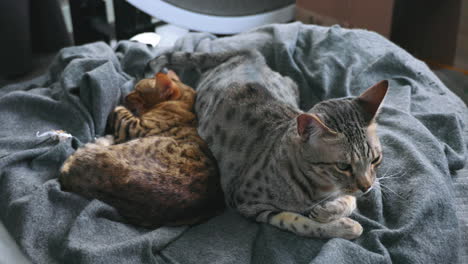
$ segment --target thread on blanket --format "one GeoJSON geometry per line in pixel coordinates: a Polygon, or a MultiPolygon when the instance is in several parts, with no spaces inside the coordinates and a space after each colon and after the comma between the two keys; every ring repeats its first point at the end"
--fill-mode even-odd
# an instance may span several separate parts
{"type": "Polygon", "coordinates": [[[49,131],[41,133],[38,131],[37,130],[36,137],[47,137],[51,138],[55,140],[59,140],[60,142],[64,141],[69,138],[72,138],[72,135],[62,130],[53,130],[49,131]]]}
{"type": "MultiPolygon", "coordinates": [[[[41,141],[33,146],[34,147],[40,146],[41,145],[52,140],[52,141],[56,141],[57,140],[60,142],[62,142],[69,138],[72,138],[72,135],[62,130],[53,130],[41,133],[38,130],[36,133],[36,137],[47,137],[45,140],[41,141]]],[[[1,153],[0,155],[0,159],[10,156],[13,153],[1,153]]]]}

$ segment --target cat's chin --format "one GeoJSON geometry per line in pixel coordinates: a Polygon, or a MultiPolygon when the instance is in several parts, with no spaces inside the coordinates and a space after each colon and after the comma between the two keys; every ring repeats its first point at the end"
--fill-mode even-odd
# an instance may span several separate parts
{"type": "Polygon", "coordinates": [[[363,195],[364,193],[362,191],[358,190],[353,190],[345,189],[343,190],[342,191],[342,195],[348,195],[356,197],[359,197],[363,195]]]}
{"type": "Polygon", "coordinates": [[[374,185],[370,187],[372,188],[370,188],[365,192],[360,191],[362,190],[352,191],[343,191],[343,195],[348,195],[356,197],[356,198],[368,195],[369,193],[373,191],[374,187],[374,186],[374,185]]]}

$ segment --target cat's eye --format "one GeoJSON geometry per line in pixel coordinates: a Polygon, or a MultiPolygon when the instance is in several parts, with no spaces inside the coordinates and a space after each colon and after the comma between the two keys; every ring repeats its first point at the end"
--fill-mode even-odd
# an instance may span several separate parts
{"type": "Polygon", "coordinates": [[[350,164],[344,163],[337,163],[336,166],[339,170],[344,171],[350,171],[352,170],[352,166],[350,164]]]}
{"type": "Polygon", "coordinates": [[[372,162],[372,164],[377,165],[378,165],[379,162],[380,164],[381,159],[381,155],[379,155],[379,156],[375,158],[372,162]]]}

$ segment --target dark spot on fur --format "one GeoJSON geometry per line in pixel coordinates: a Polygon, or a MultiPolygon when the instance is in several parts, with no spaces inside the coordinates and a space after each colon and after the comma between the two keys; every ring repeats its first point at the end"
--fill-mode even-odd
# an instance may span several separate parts
{"type": "Polygon", "coordinates": [[[269,200],[273,200],[274,198],[274,196],[270,189],[267,189],[267,196],[269,200]]]}
{"type": "Polygon", "coordinates": [[[246,85],[246,91],[249,95],[254,96],[255,96],[260,92],[257,89],[258,85],[256,84],[250,84],[250,83],[246,85]]]}
{"type": "Polygon", "coordinates": [[[155,148],[158,148],[159,146],[162,142],[162,140],[156,140],[153,145],[155,148]]]}
{"type": "Polygon", "coordinates": [[[235,146],[236,146],[238,141],[239,141],[239,139],[238,135],[233,135],[229,141],[228,147],[230,150],[234,150],[235,146]]]}
{"type": "Polygon", "coordinates": [[[247,122],[249,123],[247,123],[249,127],[253,127],[257,124],[259,120],[256,118],[252,118],[247,122]]]}
{"type": "Polygon", "coordinates": [[[303,228],[306,230],[310,227],[306,224],[303,224],[303,228]]]}
{"type": "Polygon", "coordinates": [[[258,155],[254,158],[253,163],[254,164],[258,163],[259,160],[261,156],[262,155],[258,155]]]}
{"type": "Polygon", "coordinates": [[[286,156],[288,156],[288,151],[287,153],[286,148],[282,148],[284,149],[281,149],[281,155],[286,156]]]}
{"type": "Polygon", "coordinates": [[[292,224],[290,225],[293,231],[296,232],[297,232],[297,231],[296,227],[292,224]]]}
{"type": "Polygon", "coordinates": [[[245,185],[246,188],[251,188],[252,184],[253,183],[249,180],[248,180],[245,185]]]}
{"type": "Polygon", "coordinates": [[[257,102],[251,102],[247,104],[246,107],[249,111],[254,111],[258,104],[257,102]]]}
{"type": "Polygon", "coordinates": [[[215,133],[218,134],[220,133],[221,127],[218,125],[216,125],[215,128],[215,133]]]}
{"type": "Polygon", "coordinates": [[[200,188],[201,183],[199,181],[196,181],[192,182],[189,186],[189,191],[193,193],[199,193],[201,192],[201,188],[200,188]]]}
{"type": "Polygon", "coordinates": [[[158,179],[159,183],[164,184],[167,182],[167,178],[165,177],[159,176],[158,179]]]}
{"type": "Polygon", "coordinates": [[[274,112],[270,112],[270,115],[273,120],[275,120],[282,119],[280,115],[278,113],[274,112]]]}
{"type": "Polygon", "coordinates": [[[225,118],[227,121],[231,121],[234,115],[236,110],[234,110],[236,109],[232,107],[228,109],[225,114],[225,118]]]}
{"type": "Polygon", "coordinates": [[[243,115],[242,120],[244,122],[245,122],[249,121],[252,116],[251,112],[247,112],[243,115]]]}
{"type": "Polygon", "coordinates": [[[173,179],[172,182],[173,184],[177,185],[181,185],[182,184],[181,180],[176,178],[177,179],[173,179]]]}
{"type": "Polygon", "coordinates": [[[100,159],[99,160],[106,158],[107,155],[104,153],[96,153],[96,159],[100,159]]]}
{"type": "Polygon", "coordinates": [[[265,124],[263,125],[259,127],[258,127],[257,131],[257,135],[260,137],[264,137],[267,133],[267,128],[269,127],[265,124]]]}
{"type": "Polygon", "coordinates": [[[152,181],[153,179],[153,174],[149,173],[150,172],[145,172],[144,174],[148,181],[152,181]]]}
{"type": "Polygon", "coordinates": [[[295,216],[294,221],[297,221],[299,218],[299,216],[295,216]]]}
{"type": "Polygon", "coordinates": [[[269,165],[269,169],[273,174],[275,172],[275,168],[273,164],[271,164],[269,165]]]}
{"type": "Polygon", "coordinates": [[[284,227],[284,221],[282,220],[280,220],[279,225],[282,227],[284,227]]]}
{"type": "Polygon", "coordinates": [[[221,130],[219,134],[220,142],[219,141],[220,145],[225,145],[226,137],[226,132],[223,130],[221,130]]]}
{"type": "Polygon", "coordinates": [[[261,174],[258,170],[254,175],[254,179],[256,180],[260,180],[261,178],[261,174]]]}
{"type": "Polygon", "coordinates": [[[173,144],[171,144],[167,146],[166,150],[169,154],[173,154],[175,151],[173,144]]]}

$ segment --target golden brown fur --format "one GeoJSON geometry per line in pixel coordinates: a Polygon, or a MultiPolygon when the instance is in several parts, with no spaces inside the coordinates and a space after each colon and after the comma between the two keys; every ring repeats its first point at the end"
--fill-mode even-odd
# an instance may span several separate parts
{"type": "Polygon", "coordinates": [[[63,190],[76,192],[90,198],[98,198],[114,206],[129,222],[147,227],[157,227],[163,225],[194,224],[216,214],[224,208],[224,200],[219,181],[217,165],[205,142],[198,135],[196,125],[196,117],[192,110],[195,99],[195,90],[181,83],[172,71],[166,74],[158,73],[155,78],[142,80],[136,86],[135,90],[125,98],[126,107],[118,106],[111,115],[109,122],[110,129],[114,131],[114,136],[108,136],[77,150],[62,166],[60,180],[63,190]]]}

